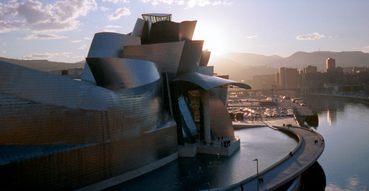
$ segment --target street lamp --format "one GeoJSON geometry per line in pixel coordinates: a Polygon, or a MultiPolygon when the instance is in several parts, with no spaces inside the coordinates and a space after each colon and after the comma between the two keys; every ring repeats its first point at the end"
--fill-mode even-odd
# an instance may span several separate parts
{"type": "Polygon", "coordinates": [[[252,160],[257,162],[257,191],[259,191],[259,181],[258,168],[258,159],[256,159],[252,160]]]}

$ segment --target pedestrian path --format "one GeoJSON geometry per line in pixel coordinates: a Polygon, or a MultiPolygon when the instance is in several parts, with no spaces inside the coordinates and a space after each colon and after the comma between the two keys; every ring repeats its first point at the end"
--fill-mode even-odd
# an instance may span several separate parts
{"type": "MultiPolygon", "coordinates": [[[[292,155],[286,152],[286,157],[270,167],[260,172],[259,173],[259,177],[262,177],[264,181],[263,183],[259,185],[259,190],[273,190],[296,178],[313,164],[315,163],[320,156],[324,150],[324,140],[322,136],[315,131],[300,127],[292,123],[294,122],[293,118],[284,119],[269,121],[261,121],[257,123],[263,123],[267,126],[271,126],[280,130],[290,132],[294,134],[299,138],[299,142],[297,147],[292,151],[291,150],[292,155]],[[286,124],[291,124],[293,127],[287,127],[286,124]]],[[[225,187],[210,189],[215,191],[228,190],[237,191],[241,190],[241,182],[243,185],[243,190],[256,190],[257,186],[257,178],[256,173],[255,175],[247,179],[236,184],[230,185],[225,187]]]]}

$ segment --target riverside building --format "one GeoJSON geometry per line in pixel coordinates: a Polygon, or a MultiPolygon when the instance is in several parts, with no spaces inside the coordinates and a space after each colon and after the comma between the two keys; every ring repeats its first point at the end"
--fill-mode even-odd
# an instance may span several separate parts
{"type": "Polygon", "coordinates": [[[250,89],[248,85],[213,76],[213,67],[206,66],[211,52],[202,50],[203,40],[191,40],[197,21],[184,21],[179,23],[171,21],[171,14],[144,14],[142,19],[138,19],[132,32],[128,35],[116,33],[106,32],[96,33],[92,41],[80,81],[0,61],[0,101],[1,105],[0,128],[0,181],[3,189],[16,190],[89,190],[100,190],[121,183],[167,164],[180,156],[193,156],[198,153],[230,155],[239,144],[235,139],[232,123],[225,106],[228,84],[250,89]],[[210,144],[217,136],[233,140],[235,146],[212,151],[210,144]]]}

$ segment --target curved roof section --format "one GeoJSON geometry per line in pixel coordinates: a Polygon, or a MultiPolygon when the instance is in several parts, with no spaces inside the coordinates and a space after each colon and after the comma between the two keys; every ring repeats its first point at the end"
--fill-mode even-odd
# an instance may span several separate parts
{"type": "Polygon", "coordinates": [[[160,73],[164,72],[168,72],[169,79],[174,79],[181,61],[182,53],[185,45],[185,41],[180,41],[178,42],[165,43],[153,44],[144,45],[126,46],[124,47],[123,58],[137,59],[150,61],[155,63],[160,73]]]}
{"type": "Polygon", "coordinates": [[[145,21],[139,18],[136,21],[136,23],[133,30],[131,34],[131,36],[140,37],[141,37],[142,33],[144,29],[145,21]]]}
{"type": "MultiPolygon", "coordinates": [[[[118,58],[122,52],[123,51],[123,47],[127,45],[140,45],[141,43],[141,38],[139,37],[122,34],[118,33],[108,32],[100,32],[102,33],[97,33],[95,34],[89,50],[88,56],[86,57],[105,57],[118,58]]],[[[81,79],[85,81],[91,82],[94,84],[96,83],[95,80],[87,63],[86,62],[82,75],[81,79]]]]}
{"type": "Polygon", "coordinates": [[[226,107],[220,99],[213,95],[210,95],[209,103],[210,117],[210,125],[213,135],[216,137],[234,138],[234,129],[232,124],[232,120],[229,116],[228,111],[226,107]]]}
{"type": "Polygon", "coordinates": [[[207,50],[203,50],[202,52],[200,61],[199,66],[207,66],[210,58],[211,52],[212,51],[209,51],[206,49],[207,50]]]}
{"type": "Polygon", "coordinates": [[[97,84],[102,87],[115,91],[119,91],[125,89],[138,87],[150,84],[160,79],[160,75],[154,63],[149,61],[121,58],[86,58],[88,65],[89,65],[97,84]]]}
{"type": "Polygon", "coordinates": [[[201,74],[197,72],[192,72],[181,75],[173,80],[174,82],[178,81],[177,82],[181,81],[188,82],[195,84],[206,90],[208,90],[215,87],[223,85],[227,85],[230,84],[235,85],[241,88],[247,89],[251,89],[251,87],[250,86],[246,84],[240,83],[234,81],[221,78],[207,75],[201,74]]]}
{"type": "Polygon", "coordinates": [[[151,44],[157,43],[174,42],[185,40],[192,40],[192,39],[197,22],[198,21],[184,21],[180,23],[169,21],[161,21],[152,24],[149,32],[149,36],[148,43],[151,44]]]}
{"type": "Polygon", "coordinates": [[[133,36],[116,33],[108,32],[100,32],[102,33],[97,33],[95,34],[89,50],[88,56],[86,57],[108,57],[115,58],[119,57],[123,50],[123,47],[129,45],[140,45],[141,43],[141,39],[142,38],[133,36]]]}
{"type": "Polygon", "coordinates": [[[108,108],[110,101],[114,95],[114,92],[101,87],[80,81],[73,80],[65,77],[20,66],[0,61],[0,84],[8,84],[0,86],[0,93],[15,96],[24,99],[42,103],[67,107],[75,107],[90,110],[105,110],[108,108]]]}
{"type": "Polygon", "coordinates": [[[185,42],[180,62],[176,76],[177,77],[183,74],[191,72],[196,72],[196,71],[199,66],[200,58],[201,58],[202,50],[204,42],[203,40],[197,40],[193,41],[185,41],[185,42]]]}

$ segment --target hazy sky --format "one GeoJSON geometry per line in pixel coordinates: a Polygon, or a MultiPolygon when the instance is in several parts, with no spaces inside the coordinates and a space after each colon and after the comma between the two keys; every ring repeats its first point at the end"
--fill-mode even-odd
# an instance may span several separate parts
{"type": "Polygon", "coordinates": [[[46,0],[20,0],[6,1],[2,0],[0,4],[0,57],[23,59],[46,59],[55,61],[74,62],[83,60],[87,55],[94,33],[105,31],[112,31],[125,34],[132,31],[137,18],[141,18],[141,13],[172,13],[172,21],[198,20],[195,32],[194,39],[202,39],[206,41],[204,46],[216,55],[232,52],[243,52],[270,55],[278,55],[286,57],[298,51],[312,52],[320,50],[325,51],[358,51],[369,52],[369,0],[210,0],[62,0],[58,1],[46,0]]]}

